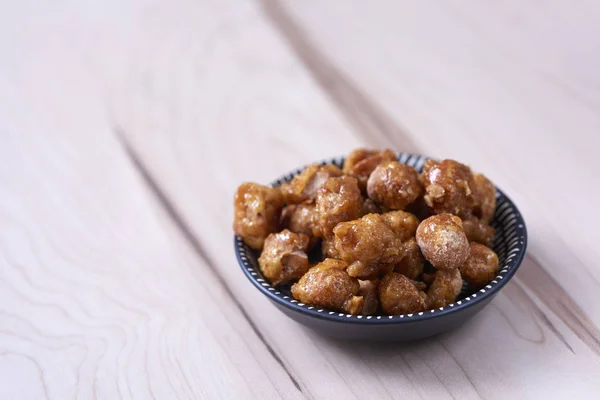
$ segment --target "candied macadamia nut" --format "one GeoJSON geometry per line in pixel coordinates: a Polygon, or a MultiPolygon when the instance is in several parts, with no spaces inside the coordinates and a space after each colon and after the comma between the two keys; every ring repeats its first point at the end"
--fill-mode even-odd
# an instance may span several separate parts
{"type": "Polygon", "coordinates": [[[356,178],[362,191],[366,191],[367,182],[371,174],[379,164],[385,161],[392,161],[397,159],[397,155],[392,151],[388,149],[382,151],[358,149],[349,154],[343,166],[343,172],[356,178]]]}
{"type": "Polygon", "coordinates": [[[318,191],[316,205],[316,225],[315,233],[324,238],[331,238],[333,229],[338,223],[353,220],[361,216],[363,209],[363,199],[355,178],[345,176],[327,179],[318,191]]]}
{"type": "Polygon", "coordinates": [[[394,273],[390,273],[383,278],[379,286],[379,297],[381,306],[384,312],[390,315],[395,315],[413,313],[426,310],[426,296],[424,292],[419,291],[413,282],[402,274],[394,273]]]}
{"type": "Polygon", "coordinates": [[[416,231],[419,224],[419,220],[414,215],[407,212],[398,210],[385,213],[381,215],[382,220],[394,233],[398,237],[403,241],[415,236],[416,231]]]}
{"type": "Polygon", "coordinates": [[[450,214],[439,214],[428,218],[419,224],[416,234],[417,242],[425,258],[437,269],[455,269],[462,265],[469,255],[469,243],[462,227],[462,222],[460,218],[450,214]]]}
{"type": "Polygon", "coordinates": [[[473,175],[469,167],[454,160],[445,160],[438,162],[431,160],[427,160],[424,164],[422,173],[420,177],[425,190],[424,200],[427,204],[436,214],[443,213],[451,213],[462,217],[470,214],[475,204],[475,183],[473,175]]]}
{"type": "Polygon", "coordinates": [[[424,282],[420,281],[418,281],[410,279],[410,280],[415,286],[418,290],[423,291],[427,288],[427,286],[424,282]]]}
{"type": "Polygon", "coordinates": [[[488,247],[492,247],[494,237],[495,233],[495,229],[483,222],[473,217],[463,220],[463,229],[467,237],[470,242],[476,242],[484,245],[488,247]]]}
{"type": "Polygon", "coordinates": [[[300,302],[314,306],[327,308],[339,311],[343,311],[355,315],[360,314],[363,309],[364,300],[362,296],[358,296],[360,285],[358,280],[349,276],[345,270],[349,264],[339,260],[327,259],[309,269],[299,281],[293,285],[291,289],[293,297],[300,302]]]}
{"type": "Polygon", "coordinates": [[[349,275],[364,279],[370,279],[375,275],[392,269],[394,264],[400,262],[404,254],[404,248],[401,239],[384,223],[381,214],[368,214],[359,219],[338,224],[334,229],[335,241],[335,246],[342,260],[352,264],[348,269],[349,275]]]}
{"type": "Polygon", "coordinates": [[[400,262],[394,266],[394,271],[402,274],[410,279],[415,280],[420,276],[424,269],[425,260],[415,238],[412,238],[404,243],[404,254],[400,262]]]}
{"type": "Polygon", "coordinates": [[[440,161],[426,160],[420,173],[413,167],[399,162],[396,153],[389,149],[379,150],[359,148],[348,154],[343,166],[314,164],[305,168],[292,179],[275,188],[247,182],[239,186],[234,197],[234,232],[250,247],[261,252],[257,262],[265,278],[283,291],[290,287],[293,298],[307,305],[355,315],[410,314],[447,306],[460,298],[463,283],[472,290],[479,290],[493,280],[500,269],[498,255],[491,249],[496,231],[490,225],[496,209],[496,187],[484,175],[473,172],[467,165],[448,159],[440,161]]]}
{"type": "Polygon", "coordinates": [[[374,156],[379,153],[379,150],[370,149],[358,148],[349,153],[345,160],[344,164],[342,169],[345,174],[349,174],[353,167],[359,162],[370,157],[374,156]]]}
{"type": "Polygon", "coordinates": [[[310,249],[319,241],[314,235],[314,229],[316,217],[316,208],[314,204],[294,204],[284,207],[281,216],[280,224],[282,229],[288,229],[293,232],[298,233],[302,233],[306,235],[310,238],[310,249]]]}
{"type": "Polygon", "coordinates": [[[350,264],[347,271],[350,276],[356,277],[360,279],[375,279],[388,273],[393,271],[394,267],[394,264],[388,263],[374,263],[368,264],[359,260],[350,264]]]}
{"type": "Polygon", "coordinates": [[[264,276],[274,285],[284,284],[300,278],[309,268],[308,258],[306,252],[310,243],[307,235],[294,233],[286,229],[278,233],[270,234],[265,241],[263,250],[258,260],[260,268],[264,276]]]}
{"type": "Polygon", "coordinates": [[[462,288],[462,280],[460,272],[457,268],[450,270],[437,271],[427,293],[428,297],[428,305],[430,309],[444,307],[454,302],[460,293],[462,288]]]}
{"type": "Polygon", "coordinates": [[[495,212],[496,202],[496,192],[495,187],[491,181],[486,178],[483,174],[474,174],[475,190],[475,202],[474,215],[483,221],[489,224],[492,220],[495,212]]]}
{"type": "Polygon", "coordinates": [[[470,243],[470,256],[460,268],[462,276],[467,283],[473,288],[479,289],[489,283],[496,275],[499,269],[499,260],[495,252],[489,248],[478,243],[470,243]]]}
{"type": "Polygon", "coordinates": [[[327,258],[340,259],[339,253],[335,247],[334,239],[330,239],[323,239],[321,242],[321,254],[323,259],[327,258]]]}
{"type": "Polygon", "coordinates": [[[373,280],[370,281],[366,280],[359,280],[360,287],[358,295],[363,297],[364,301],[363,308],[361,314],[364,315],[372,315],[376,313],[378,309],[379,305],[379,297],[378,292],[379,280],[373,280]]]}
{"type": "Polygon", "coordinates": [[[417,171],[413,167],[394,161],[380,163],[371,174],[367,182],[367,192],[369,197],[376,202],[392,210],[403,210],[411,203],[415,201],[423,192],[417,171]]]}
{"type": "Polygon", "coordinates": [[[234,217],[233,228],[235,233],[243,238],[244,242],[249,246],[255,249],[262,249],[266,236],[276,231],[280,212],[283,206],[283,199],[279,190],[254,183],[244,183],[238,187],[234,197],[234,217]]]}
{"type": "Polygon", "coordinates": [[[283,184],[281,190],[285,199],[288,204],[297,204],[303,202],[313,202],[316,198],[318,189],[321,188],[325,181],[329,178],[342,176],[343,172],[336,166],[331,164],[323,165],[314,164],[307,167],[299,174],[295,176],[289,184],[283,184]]]}

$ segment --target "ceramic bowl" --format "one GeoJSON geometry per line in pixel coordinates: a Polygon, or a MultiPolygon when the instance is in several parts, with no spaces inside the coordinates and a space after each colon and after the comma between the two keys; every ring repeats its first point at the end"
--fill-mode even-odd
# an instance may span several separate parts
{"type": "MultiPolygon", "coordinates": [[[[368,316],[347,314],[300,303],[292,297],[289,286],[283,287],[273,287],[263,276],[257,263],[258,253],[245,245],[240,237],[234,236],[234,247],[239,264],[243,272],[256,289],[268,298],[281,312],[298,322],[327,336],[346,339],[380,341],[406,341],[429,337],[458,327],[484,308],[514,275],[523,260],[526,251],[527,237],[525,222],[517,207],[500,189],[496,188],[497,205],[491,225],[496,229],[493,245],[493,249],[499,257],[500,269],[497,276],[483,288],[478,290],[470,290],[465,284],[456,302],[447,306],[417,313],[401,315],[376,315],[368,316]]],[[[402,163],[413,166],[420,172],[427,157],[400,152],[397,159],[402,163]]],[[[277,186],[290,180],[304,169],[303,167],[276,180],[272,185],[277,186]]],[[[319,164],[334,164],[341,168],[345,157],[337,157],[319,164]]]]}

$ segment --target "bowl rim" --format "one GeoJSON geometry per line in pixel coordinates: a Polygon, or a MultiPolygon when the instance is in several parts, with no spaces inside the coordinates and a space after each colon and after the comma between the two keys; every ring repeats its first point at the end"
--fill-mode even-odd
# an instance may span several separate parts
{"type": "MultiPolygon", "coordinates": [[[[257,258],[252,254],[248,255],[249,248],[245,245],[241,237],[234,235],[234,247],[238,263],[248,280],[264,295],[272,301],[293,311],[315,318],[340,323],[376,325],[390,325],[411,323],[440,318],[458,312],[495,296],[513,277],[524,260],[527,248],[527,230],[524,218],[514,202],[496,186],[496,200],[502,200],[502,205],[507,204],[500,212],[505,213],[507,209],[511,209],[513,218],[509,222],[514,221],[515,233],[510,240],[513,244],[506,243],[507,248],[505,264],[501,265],[497,276],[485,286],[472,294],[447,306],[414,313],[398,315],[353,315],[301,303],[272,286],[262,275],[255,259],[256,266],[251,262],[251,258],[257,258]]],[[[278,186],[283,182],[288,181],[309,165],[318,164],[322,165],[333,164],[339,167],[344,164],[345,156],[339,156],[309,164],[283,175],[278,179],[271,183],[272,188],[278,186]]],[[[400,162],[415,166],[419,171],[425,160],[433,158],[416,154],[401,152],[396,154],[400,162]]],[[[497,206],[496,213],[500,213],[497,206]]]]}

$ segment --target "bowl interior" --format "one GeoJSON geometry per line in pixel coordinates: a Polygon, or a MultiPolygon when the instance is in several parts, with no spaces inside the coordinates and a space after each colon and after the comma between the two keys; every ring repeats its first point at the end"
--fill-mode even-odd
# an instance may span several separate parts
{"type": "MultiPolygon", "coordinates": [[[[236,235],[234,239],[234,246],[239,263],[246,275],[257,288],[275,302],[299,312],[317,317],[346,322],[375,323],[394,323],[402,321],[413,321],[440,316],[447,313],[467,307],[471,304],[478,302],[493,294],[503,286],[514,274],[522,261],[526,250],[527,240],[525,223],[519,211],[509,198],[500,190],[496,188],[497,204],[494,217],[491,224],[496,230],[492,249],[497,253],[500,264],[500,270],[497,276],[484,288],[477,290],[470,289],[464,283],[462,291],[456,302],[445,307],[412,314],[390,316],[386,315],[376,315],[372,316],[352,315],[315,307],[301,303],[293,298],[290,291],[290,285],[274,287],[263,276],[257,263],[258,253],[244,244],[243,240],[236,235]]],[[[427,157],[405,153],[399,153],[398,158],[399,162],[412,166],[420,172],[427,157]]],[[[274,187],[289,181],[304,169],[304,167],[287,174],[272,183],[274,187]]],[[[345,158],[339,157],[320,162],[320,164],[334,164],[341,168],[345,158]]]]}

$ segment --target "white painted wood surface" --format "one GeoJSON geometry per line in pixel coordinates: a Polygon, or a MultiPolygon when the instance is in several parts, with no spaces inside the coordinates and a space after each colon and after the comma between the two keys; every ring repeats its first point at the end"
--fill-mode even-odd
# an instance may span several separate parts
{"type": "Polygon", "coordinates": [[[600,60],[597,18],[600,6],[593,2],[374,2],[135,1],[5,2],[0,15],[0,399],[138,398],[324,398],[593,398],[600,388],[599,278],[595,206],[597,196],[600,60]],[[517,276],[480,315],[459,330],[421,343],[399,345],[349,344],[321,337],[285,318],[246,282],[234,259],[231,240],[231,196],[242,180],[265,181],[309,161],[343,153],[359,145],[384,146],[465,160],[494,179],[523,208],[530,232],[530,255],[517,276]]]}

